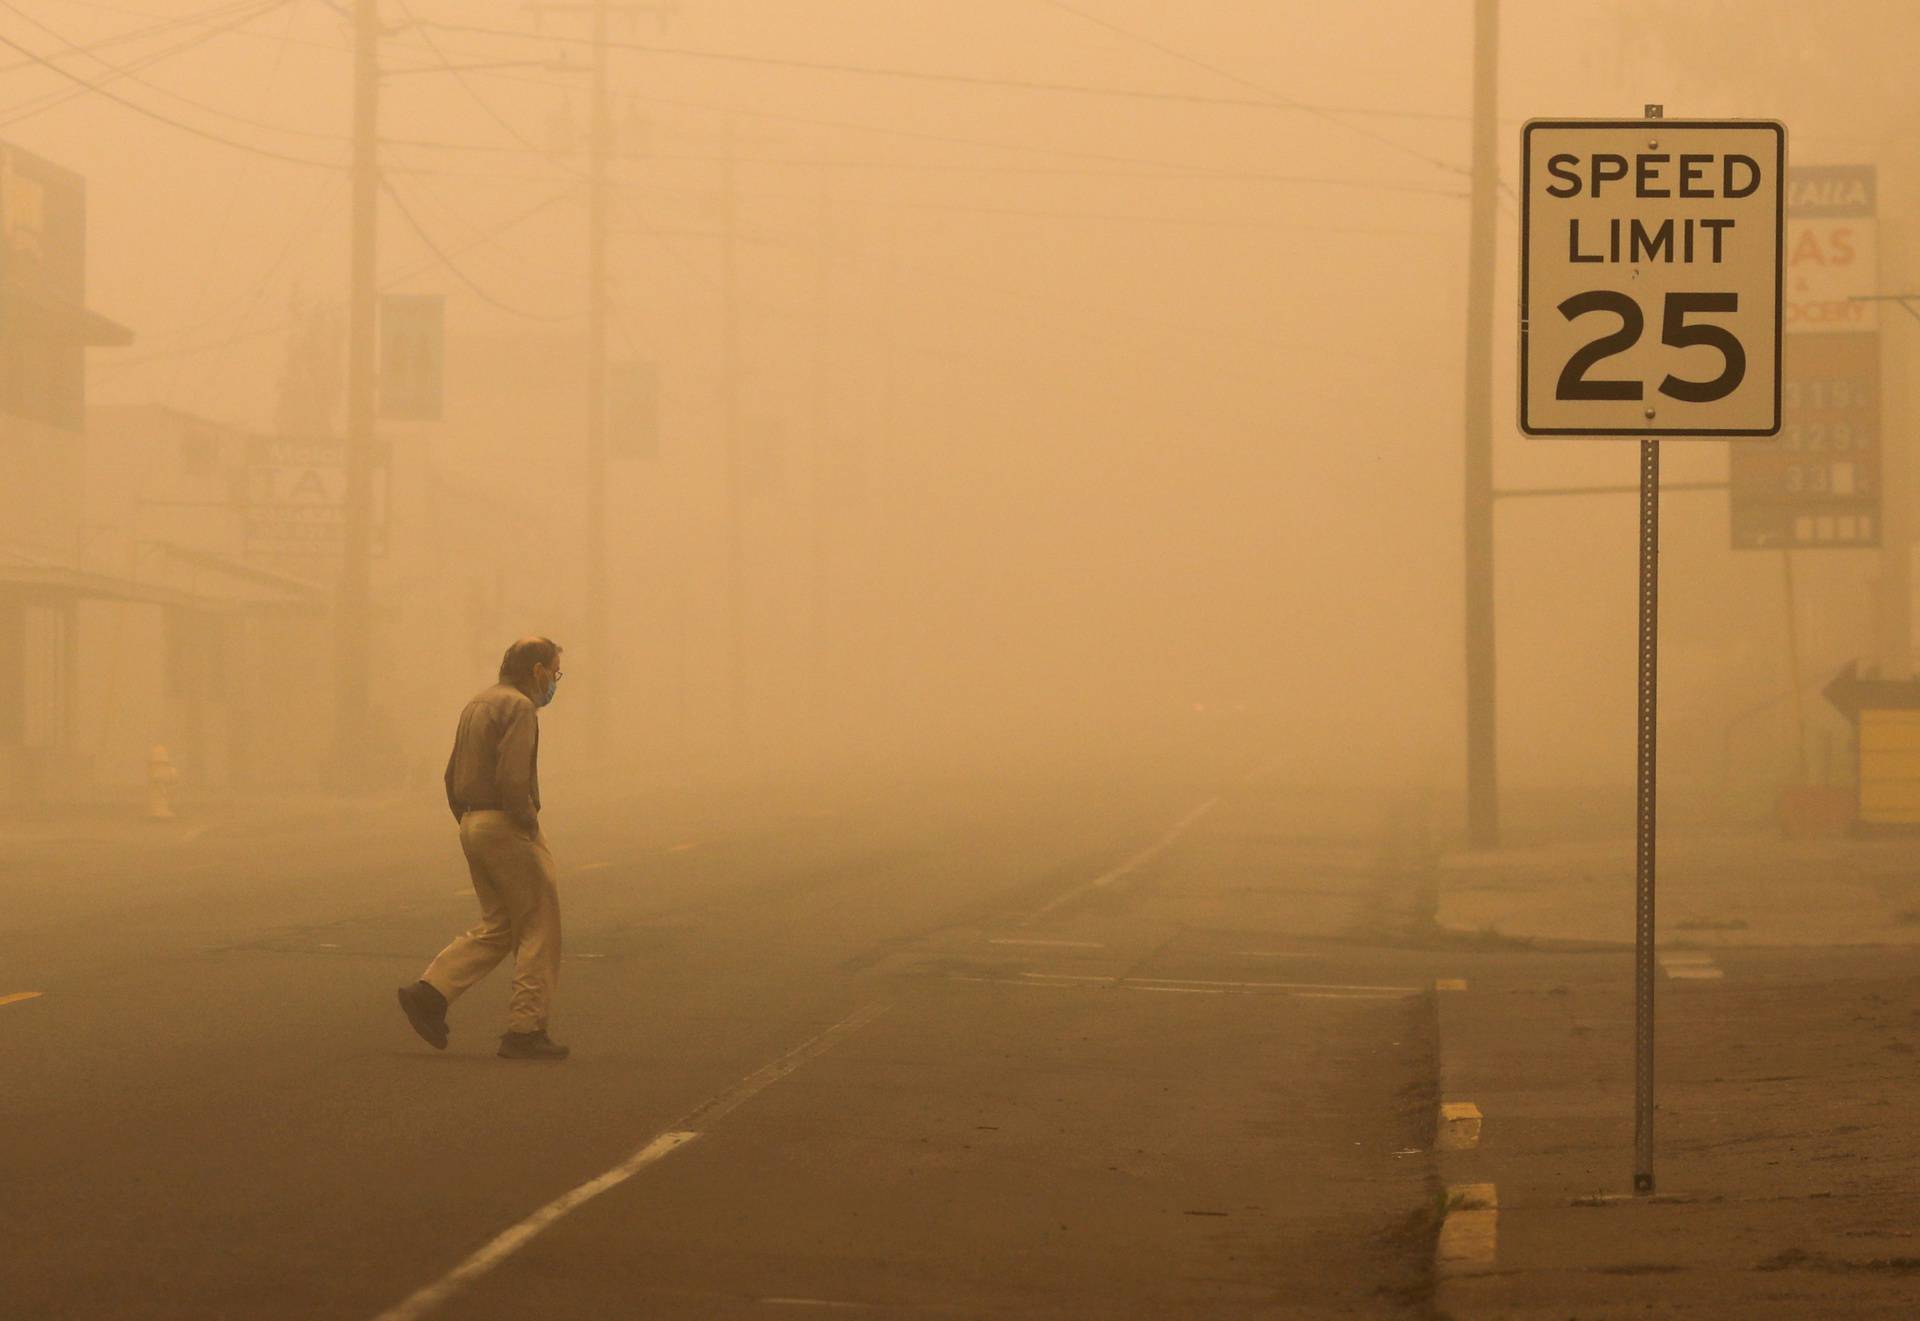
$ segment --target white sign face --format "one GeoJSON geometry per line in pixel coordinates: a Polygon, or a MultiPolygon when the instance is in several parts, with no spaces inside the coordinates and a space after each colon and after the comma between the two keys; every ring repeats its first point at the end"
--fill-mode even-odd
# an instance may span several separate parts
{"type": "MultiPolygon", "coordinates": [[[[344,443],[334,439],[307,440],[263,437],[254,441],[249,458],[246,539],[249,553],[293,555],[339,555],[345,546],[347,517],[346,453],[344,443]]],[[[384,519],[384,491],[376,473],[373,516],[373,553],[383,553],[384,519]]]]}
{"type": "Polygon", "coordinates": [[[1780,390],[1785,129],[1776,121],[1534,120],[1523,129],[1521,216],[1520,427],[1528,435],[1660,437],[1775,435],[1781,427],[1780,390]]]}

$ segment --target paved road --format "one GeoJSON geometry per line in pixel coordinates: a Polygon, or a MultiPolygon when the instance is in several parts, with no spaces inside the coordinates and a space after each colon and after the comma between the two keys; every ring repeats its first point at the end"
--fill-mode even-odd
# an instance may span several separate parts
{"type": "Polygon", "coordinates": [[[501,972],[455,1008],[452,1049],[435,1054],[406,1031],[391,995],[473,913],[450,824],[423,807],[73,845],[47,837],[0,852],[0,993],[43,992],[0,1007],[0,1295],[7,1318],[781,1317],[1423,1317],[1431,1251],[1432,957],[1397,949],[1396,928],[1431,906],[1379,842],[1378,807],[1287,790],[1271,778],[1216,771],[699,798],[683,794],[550,810],[569,944],[555,1035],[576,1047],[564,1066],[509,1064],[491,1055],[507,988],[501,972]]]}

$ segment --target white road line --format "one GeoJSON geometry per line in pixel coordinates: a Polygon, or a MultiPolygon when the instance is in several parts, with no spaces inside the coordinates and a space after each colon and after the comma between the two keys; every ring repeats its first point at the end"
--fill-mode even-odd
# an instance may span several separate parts
{"type": "Polygon", "coordinates": [[[1417,993],[1420,988],[1408,986],[1301,983],[1262,981],[1239,981],[1142,977],[1106,977],[1038,972],[1024,972],[1024,977],[1037,979],[1135,984],[1159,986],[1208,987],[1224,988],[1410,994],[1417,993]]]}
{"type": "Polygon", "coordinates": [[[1228,994],[1226,990],[1201,987],[1186,987],[1122,983],[1120,988],[1147,992],[1208,995],[1221,995],[1228,994]]]}
{"type": "Polygon", "coordinates": [[[1419,991],[1417,987],[1390,985],[1364,985],[1247,981],[1234,981],[1195,979],[1150,978],[1129,978],[1130,981],[1155,984],[1243,988],[1411,994],[1419,991]]]}
{"type": "Polygon", "coordinates": [[[36,991],[31,991],[0,995],[0,1007],[41,997],[44,993],[36,991]]]}
{"type": "Polygon", "coordinates": [[[612,868],[614,864],[609,861],[597,861],[579,865],[574,870],[579,873],[593,872],[612,868]]]}
{"type": "Polygon", "coordinates": [[[1041,939],[993,938],[986,943],[1002,946],[1020,946],[1105,949],[1105,945],[1097,942],[1041,939]]]}
{"type": "Polygon", "coordinates": [[[1029,925],[1089,891],[1104,888],[1148,863],[1165,851],[1198,820],[1218,805],[1221,800],[1215,797],[1200,804],[1186,814],[1161,838],[1117,866],[1086,883],[1062,894],[1028,916],[1020,925],[1029,925]]]}
{"type": "Polygon", "coordinates": [[[671,1128],[655,1136],[618,1165],[555,1199],[491,1240],[442,1277],[376,1317],[374,1321],[418,1321],[466,1285],[491,1270],[569,1212],[632,1177],[636,1173],[698,1138],[703,1130],[695,1124],[711,1125],[885,1012],[886,1005],[867,1005],[690,1112],[671,1128]]]}
{"type": "MultiPolygon", "coordinates": [[[[1213,985],[1157,984],[1136,979],[1120,980],[1110,977],[1089,977],[1037,974],[1024,974],[1019,977],[988,977],[949,973],[949,980],[1065,990],[1094,986],[1133,991],[1186,994],[1225,995],[1234,993],[1237,984],[1213,985]]],[[[1313,998],[1355,1000],[1382,1000],[1403,999],[1409,992],[1397,990],[1382,991],[1361,989],[1309,990],[1289,990],[1275,992],[1290,998],[1313,998]]],[[[1260,992],[1248,986],[1243,993],[1256,994],[1260,992]]]]}
{"type": "Polygon", "coordinates": [[[763,1305],[801,1307],[847,1310],[876,1310],[876,1305],[858,1302],[794,1297],[764,1297],[756,1300],[763,1305]]]}
{"type": "Polygon", "coordinates": [[[1700,952],[1678,952],[1659,955],[1658,961],[1669,979],[1688,980],[1718,980],[1724,978],[1724,970],[1716,965],[1711,954],[1700,952]]]}
{"type": "Polygon", "coordinates": [[[1307,952],[1242,950],[1229,952],[1228,957],[1272,958],[1277,959],[1297,959],[1319,957],[1317,954],[1307,952]]]}

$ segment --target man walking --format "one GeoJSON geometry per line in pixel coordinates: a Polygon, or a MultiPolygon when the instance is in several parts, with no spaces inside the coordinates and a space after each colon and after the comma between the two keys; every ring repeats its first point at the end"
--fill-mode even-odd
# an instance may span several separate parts
{"type": "Polygon", "coordinates": [[[537,708],[547,706],[556,694],[561,647],[545,637],[528,637],[509,646],[501,662],[498,683],[471,699],[462,712],[445,778],[448,803],[459,825],[461,842],[482,914],[480,922],[446,946],[414,984],[398,990],[399,1003],[416,1032],[437,1049],[446,1048],[448,1005],[484,977],[512,950],[516,958],[506,1031],[497,1054],[504,1059],[565,1060],[569,1049],[550,1040],[546,1028],[561,957],[561,931],[554,863],[539,823],[537,708]]]}

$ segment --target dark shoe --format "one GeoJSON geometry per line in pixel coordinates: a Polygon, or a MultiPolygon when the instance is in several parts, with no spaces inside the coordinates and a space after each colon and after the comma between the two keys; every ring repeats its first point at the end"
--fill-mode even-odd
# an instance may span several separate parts
{"type": "Polygon", "coordinates": [[[399,988],[397,994],[400,1006],[417,1034],[435,1048],[444,1050],[448,1043],[449,1029],[445,1016],[448,1001],[436,990],[425,982],[417,982],[413,985],[399,988]]]}
{"type": "Polygon", "coordinates": [[[528,1032],[506,1032],[501,1038],[501,1044],[497,1053],[500,1058],[513,1059],[560,1061],[566,1059],[570,1052],[568,1047],[552,1041],[544,1029],[528,1032]]]}

